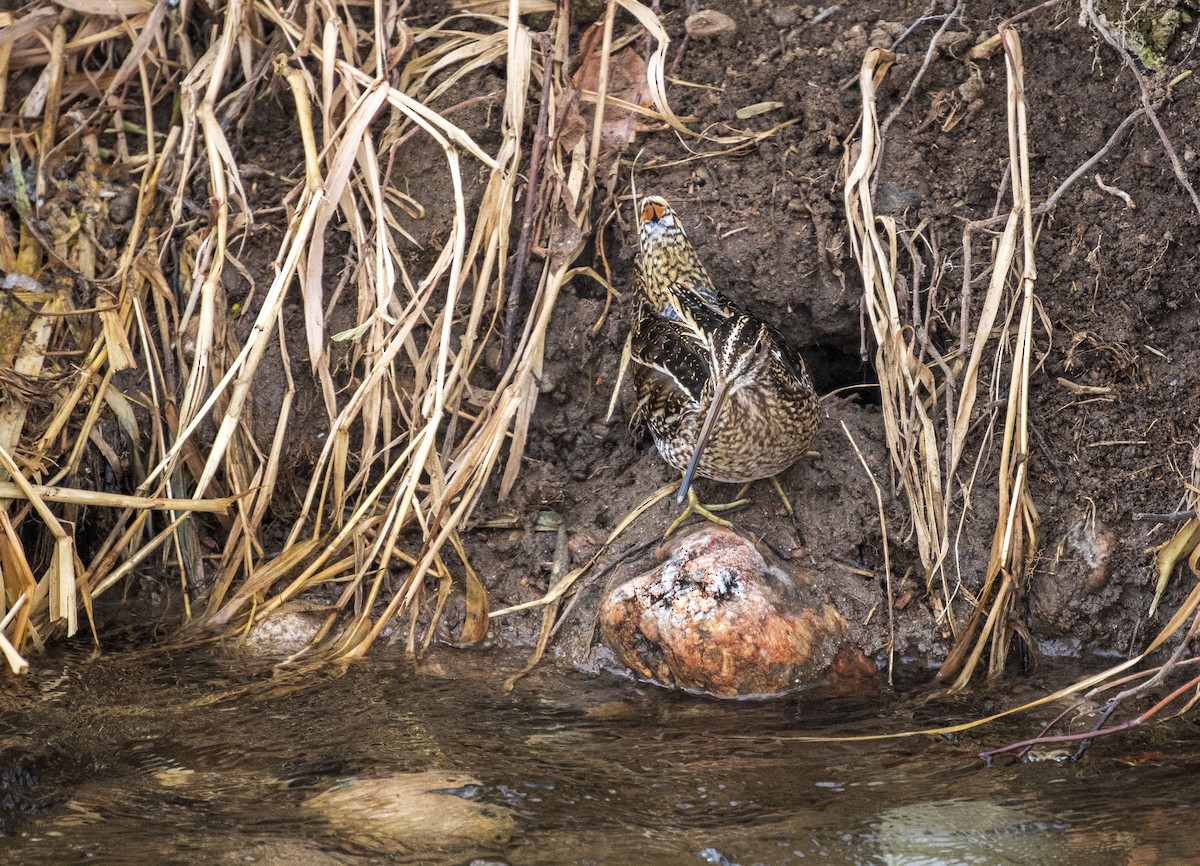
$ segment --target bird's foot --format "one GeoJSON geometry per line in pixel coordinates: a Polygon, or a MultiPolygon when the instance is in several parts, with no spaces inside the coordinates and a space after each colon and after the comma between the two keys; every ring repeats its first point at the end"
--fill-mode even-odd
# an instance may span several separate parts
{"type": "MultiPolygon", "coordinates": [[[[794,520],[795,518],[795,511],[788,497],[782,488],[777,476],[771,476],[769,480],[780,499],[788,516],[794,520]]],[[[744,498],[750,487],[754,482],[751,481],[744,484],[739,490],[737,497],[739,501],[746,501],[744,498]]]]}
{"type": "Polygon", "coordinates": [[[711,522],[727,528],[731,527],[730,521],[717,516],[717,512],[723,512],[742,507],[749,503],[749,499],[741,498],[731,502],[715,504],[704,504],[700,503],[694,489],[689,486],[687,494],[687,505],[684,510],[671,525],[664,534],[664,539],[670,537],[691,515],[698,515],[711,522]]]}
{"type": "MultiPolygon", "coordinates": [[[[770,476],[770,481],[784,508],[787,516],[796,532],[797,546],[802,549],[807,546],[804,537],[803,527],[793,505],[781,486],[778,476],[770,476]]],[[[746,482],[739,491],[738,495],[739,501],[743,498],[753,482],[746,482]]]]}

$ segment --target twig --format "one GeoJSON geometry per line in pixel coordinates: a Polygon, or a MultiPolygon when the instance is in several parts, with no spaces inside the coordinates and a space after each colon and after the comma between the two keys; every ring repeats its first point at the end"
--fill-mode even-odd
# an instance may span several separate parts
{"type": "Polygon", "coordinates": [[[937,3],[932,1],[924,13],[910,24],[893,42],[890,47],[891,52],[895,52],[902,43],[922,24],[931,20],[935,20],[944,16],[935,15],[934,13],[937,3]]]}
{"type": "Polygon", "coordinates": [[[1158,134],[1179,183],[1189,195],[1198,214],[1200,214],[1200,198],[1188,178],[1180,159],[1158,117],[1155,108],[1151,103],[1147,83],[1137,66],[1138,64],[1095,10],[1095,0],[1085,0],[1084,8],[1092,25],[1112,48],[1116,50],[1136,80],[1143,108],[1158,134]]]}
{"type": "MultiPolygon", "coordinates": [[[[913,79],[907,91],[900,101],[881,124],[880,138],[885,140],[889,127],[911,99],[928,69],[941,38],[950,24],[961,14],[962,4],[961,0],[947,16],[930,41],[922,64],[913,79]]],[[[902,41],[903,36],[893,44],[893,49],[902,41]]],[[[926,19],[918,19],[918,23],[926,19]]],[[[878,177],[878,168],[876,173],[878,177]]]]}
{"type": "Polygon", "coordinates": [[[1200,677],[1196,677],[1183,684],[1153,706],[1138,716],[1124,723],[1107,728],[1094,729],[1087,732],[1029,739],[979,753],[979,757],[988,764],[998,755],[1035,746],[1059,743],[1078,742],[1088,743],[1098,737],[1107,736],[1136,728],[1158,715],[1162,710],[1184,693],[1200,685],[1200,677]]]}
{"type": "Polygon", "coordinates": [[[675,78],[686,49],[688,46],[690,37],[685,33],[676,52],[671,64],[666,73],[666,78],[675,78]]]}
{"type": "MultiPolygon", "coordinates": [[[[1132,124],[1146,112],[1145,106],[1135,110],[1120,123],[1104,145],[1067,177],[1046,200],[1031,210],[1031,216],[1040,216],[1053,209],[1063,194],[1076,182],[1111,151],[1123,138],[1132,124]]],[[[971,262],[972,237],[975,231],[997,226],[1009,219],[1009,214],[999,214],[984,219],[968,222],[964,228],[963,241],[964,257],[963,261],[962,312],[960,323],[960,352],[965,353],[968,333],[970,301],[972,292],[971,287],[973,280],[971,262]]]]}
{"type": "Polygon", "coordinates": [[[1046,8],[1060,4],[1063,0],[1044,0],[1044,2],[1017,13],[1002,22],[998,30],[1010,27],[1017,22],[1038,12],[1046,8]]]}
{"type": "Polygon", "coordinates": [[[543,57],[543,76],[541,102],[532,150],[521,231],[516,252],[512,278],[507,299],[505,325],[500,364],[501,371],[507,369],[513,358],[517,334],[517,319],[522,288],[530,251],[531,228],[542,159],[542,152],[545,147],[548,131],[548,118],[552,84],[550,38],[548,32],[538,35],[543,57]]]}
{"type": "Polygon", "coordinates": [[[1035,746],[1057,743],[1076,742],[1080,744],[1071,760],[1079,760],[1095,739],[1137,727],[1151,719],[1183,693],[1200,684],[1200,677],[1193,678],[1134,719],[1110,728],[1103,727],[1122,703],[1130,698],[1141,696],[1165,682],[1167,676],[1178,667],[1191,662],[1182,658],[1200,629],[1200,613],[1193,618],[1186,634],[1168,660],[1146,681],[1127,689],[1112,697],[1090,731],[1082,733],[1047,737],[1041,736],[980,753],[980,758],[989,763],[994,756],[1016,750],[1027,750],[1035,746]]]}
{"type": "Polygon", "coordinates": [[[1180,522],[1184,522],[1197,516],[1197,509],[1190,509],[1181,511],[1167,513],[1135,512],[1132,516],[1134,520],[1138,521],[1162,523],[1180,522]]]}

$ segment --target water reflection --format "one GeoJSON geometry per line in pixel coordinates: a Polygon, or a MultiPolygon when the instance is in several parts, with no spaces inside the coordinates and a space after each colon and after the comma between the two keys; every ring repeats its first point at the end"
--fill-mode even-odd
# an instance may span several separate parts
{"type": "Polygon", "coordinates": [[[524,658],[447,650],[416,666],[403,661],[373,661],[304,689],[273,696],[268,674],[247,677],[244,661],[211,654],[124,656],[62,653],[25,683],[9,683],[0,714],[0,850],[6,862],[23,864],[364,863],[659,864],[940,864],[1166,864],[1195,862],[1188,821],[1199,791],[1192,744],[1177,744],[1158,761],[1137,762],[1115,745],[1095,749],[1082,764],[1041,763],[984,768],[975,756],[981,747],[1005,741],[998,727],[964,738],[821,744],[796,742],[797,734],[827,731],[867,733],[946,716],[946,709],[898,700],[853,703],[809,697],[766,703],[721,703],[568,672],[538,672],[505,696],[500,683],[524,658]]]}

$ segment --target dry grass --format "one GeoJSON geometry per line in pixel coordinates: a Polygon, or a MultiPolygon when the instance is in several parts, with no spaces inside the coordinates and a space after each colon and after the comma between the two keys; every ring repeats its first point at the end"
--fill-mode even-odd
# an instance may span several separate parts
{"type": "MultiPolygon", "coordinates": [[[[891,217],[874,217],[871,191],[882,141],[875,113],[875,90],[891,59],[883,52],[868,54],[860,81],[864,100],[861,143],[847,163],[846,205],[854,251],[862,273],[881,383],[885,423],[893,469],[906,498],[928,587],[941,589],[935,600],[955,643],[939,674],[952,691],[965,688],[985,658],[988,678],[1001,676],[1014,638],[1027,639],[1018,612],[1039,542],[1039,515],[1027,482],[1030,453],[1029,379],[1034,365],[1034,338],[1040,326],[1048,333],[1036,296],[1035,219],[1050,210],[1066,188],[1095,164],[1146,109],[1135,111],[1100,152],[1087,161],[1044,202],[1034,208],[1030,192],[1027,112],[1020,41],[1013,29],[1002,27],[997,41],[1004,52],[1007,73],[1008,169],[1000,187],[1012,200],[1007,212],[967,224],[963,237],[963,272],[958,312],[959,345],[941,349],[930,333],[952,319],[949,299],[941,295],[941,257],[924,224],[903,232],[891,217]],[[980,581],[966,581],[956,566],[961,533],[973,506],[972,491],[982,482],[998,493],[988,565],[980,581]],[[981,298],[974,295],[973,242],[985,231],[990,241],[987,287],[981,298]],[[911,263],[913,278],[905,290],[897,287],[902,255],[911,263]],[[964,622],[954,620],[957,600],[967,600],[970,611],[964,622]],[[981,468],[995,465],[995,478],[981,478],[981,468]]],[[[1194,527],[1189,521],[1159,555],[1162,574],[1169,574],[1181,552],[1191,552],[1194,527]]]]}
{"type": "Polygon", "coordinates": [[[608,133],[632,135],[634,117],[726,149],[743,146],[757,137],[697,135],[670,109],[664,88],[668,37],[654,13],[634,0],[609,0],[594,55],[571,58],[567,22],[556,13],[539,35],[527,23],[546,3],[475,4],[418,32],[401,16],[351,14],[351,7],[226,0],[212,16],[145,0],[34,1],[15,16],[0,12],[0,83],[31,70],[38,80],[20,104],[0,89],[0,106],[11,120],[0,132],[10,176],[16,220],[0,225],[0,262],[13,303],[0,311],[0,362],[6,399],[0,414],[1,493],[17,501],[3,518],[0,647],[16,670],[26,649],[78,628],[75,613],[143,568],[178,574],[187,599],[189,585],[209,586],[204,609],[185,613],[194,626],[238,631],[299,595],[321,588],[331,600],[326,626],[309,654],[346,658],[363,655],[394,617],[408,617],[403,639],[409,651],[428,644],[452,585],[461,586],[468,609],[459,642],[482,638],[491,615],[486,591],[471,567],[460,534],[484,496],[507,497],[518,477],[541,375],[547,326],[563,287],[578,276],[604,281],[589,269],[573,268],[617,168],[608,133]],[[270,281],[236,310],[225,296],[230,275],[249,276],[239,256],[257,217],[233,140],[250,107],[270,93],[291,105],[304,154],[303,177],[282,201],[286,222],[270,281]],[[266,533],[297,414],[283,310],[290,301],[302,306],[304,343],[329,430],[281,552],[266,533]],[[484,148],[453,120],[447,97],[502,59],[505,72],[492,147],[484,148]],[[444,164],[412,198],[381,182],[418,137],[438,149],[444,164]],[[635,38],[648,41],[644,94],[609,93],[610,67],[635,38]],[[268,442],[254,436],[254,388],[279,392],[279,415],[268,442]],[[412,236],[427,201],[453,203],[449,234],[412,236]],[[356,327],[330,334],[331,276],[336,271],[338,303],[356,311],[356,327]],[[481,385],[484,355],[502,344],[506,363],[497,382],[481,385]],[[132,482],[131,494],[95,493],[97,473],[132,482]],[[325,244],[335,229],[349,239],[350,251],[333,259],[325,244]],[[83,555],[76,530],[85,522],[101,536],[83,555]],[[127,238],[107,245],[101,236],[133,215],[127,238]],[[536,289],[514,317],[525,274],[536,289]],[[202,511],[217,512],[217,523],[196,523],[202,511]],[[213,555],[202,541],[215,536],[221,551],[213,555]],[[576,59],[593,77],[570,74],[576,59]],[[616,23],[620,6],[637,24],[616,23]]]}
{"type": "Polygon", "coordinates": [[[893,469],[907,500],[927,587],[941,586],[941,611],[955,638],[954,649],[940,672],[957,690],[968,683],[986,647],[990,646],[989,676],[1002,673],[1016,618],[1010,616],[1022,593],[1028,563],[1037,546],[1038,517],[1026,483],[1028,448],[1028,389],[1036,306],[1033,220],[1029,193],[1028,140],[1020,43],[1014,30],[1001,31],[1008,75],[1009,183],[1013,204],[994,246],[988,290],[976,309],[971,305],[971,268],[964,268],[961,332],[959,351],[943,355],[930,333],[947,301],[938,297],[943,270],[934,242],[924,235],[924,225],[903,233],[894,218],[875,215],[871,189],[883,143],[876,113],[876,89],[893,59],[888,52],[874,48],[865,57],[859,81],[864,103],[860,139],[846,157],[845,203],[854,254],[862,275],[868,317],[875,343],[885,428],[893,469]],[[953,621],[954,600],[963,589],[961,575],[950,576],[947,564],[955,534],[955,518],[966,513],[984,445],[992,440],[991,428],[981,439],[968,437],[975,414],[984,357],[996,358],[990,381],[995,390],[1006,377],[1008,388],[996,395],[1005,408],[997,485],[1000,498],[988,570],[966,625],[953,621]],[[902,246],[912,264],[911,303],[902,303],[898,275],[902,246]],[[959,473],[972,444],[980,449],[971,462],[975,468],[964,477],[959,473]],[[995,325],[1000,312],[1007,307],[1006,323],[996,338],[995,325]]]}

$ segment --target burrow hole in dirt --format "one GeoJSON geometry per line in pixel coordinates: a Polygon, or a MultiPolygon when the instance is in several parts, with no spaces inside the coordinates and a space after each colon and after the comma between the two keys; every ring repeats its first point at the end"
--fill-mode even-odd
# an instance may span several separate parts
{"type": "Polygon", "coordinates": [[[877,373],[872,363],[861,358],[860,354],[827,344],[798,346],[818,394],[825,395],[837,392],[842,395],[855,394],[860,404],[877,406],[881,404],[877,373]]]}

